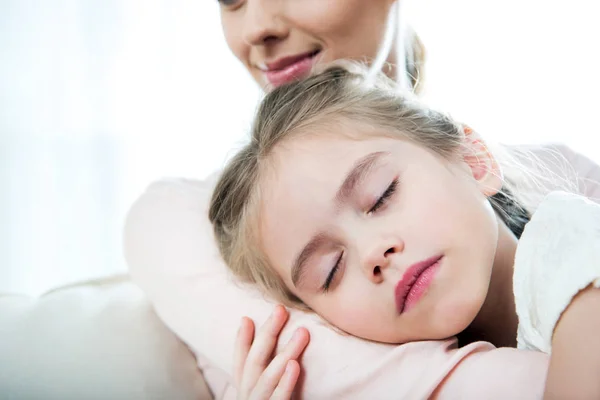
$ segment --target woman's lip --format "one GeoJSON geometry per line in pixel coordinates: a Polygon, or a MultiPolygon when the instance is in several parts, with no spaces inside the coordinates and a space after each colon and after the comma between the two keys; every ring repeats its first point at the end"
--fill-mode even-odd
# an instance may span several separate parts
{"type": "Polygon", "coordinates": [[[286,57],[282,57],[278,59],[273,62],[268,62],[264,63],[262,67],[266,71],[274,71],[281,70],[297,62],[302,59],[309,57],[315,56],[320,50],[316,49],[310,51],[286,57]]]}
{"type": "MultiPolygon", "coordinates": [[[[399,314],[404,313],[416,303],[424,293],[430,284],[434,274],[428,273],[426,277],[424,273],[433,267],[437,267],[443,256],[438,255],[412,265],[405,272],[402,278],[397,284],[395,288],[395,297],[397,309],[399,314]],[[419,282],[422,275],[426,278],[426,282],[419,282]],[[415,293],[411,293],[414,286],[416,288],[415,293]]],[[[432,272],[436,271],[428,271],[432,272]]]]}
{"type": "Polygon", "coordinates": [[[264,74],[269,83],[275,87],[277,87],[287,83],[293,80],[302,78],[308,75],[316,62],[319,51],[312,51],[314,52],[306,53],[299,57],[294,57],[293,62],[289,63],[290,59],[284,59],[276,64],[271,64],[267,65],[267,69],[264,74]],[[272,69],[272,65],[285,65],[278,69],[272,69]]]}

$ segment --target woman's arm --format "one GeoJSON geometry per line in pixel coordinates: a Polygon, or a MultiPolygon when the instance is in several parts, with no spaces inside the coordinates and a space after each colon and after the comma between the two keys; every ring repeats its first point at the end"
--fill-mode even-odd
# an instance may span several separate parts
{"type": "Polygon", "coordinates": [[[504,348],[490,351],[472,354],[463,359],[441,384],[433,395],[434,399],[465,399],[478,398],[495,399],[518,398],[534,399],[538,398],[553,399],[600,399],[600,303],[600,289],[588,288],[577,296],[563,314],[556,328],[552,344],[553,350],[548,364],[548,356],[540,352],[504,348]]]}
{"type": "MultiPolygon", "coordinates": [[[[129,215],[126,233],[126,254],[134,280],[145,290],[163,320],[192,348],[220,370],[233,371],[233,345],[241,316],[248,315],[261,326],[274,305],[232,283],[218,254],[204,207],[211,192],[211,186],[193,180],[157,183],[136,203],[129,215]]],[[[509,349],[494,349],[490,344],[478,343],[457,349],[451,341],[420,342],[399,346],[370,343],[336,333],[314,316],[292,310],[282,334],[284,341],[289,340],[296,329],[304,325],[312,336],[300,362],[303,372],[301,391],[307,399],[330,398],[358,399],[371,398],[427,398],[435,388],[439,398],[542,398],[549,359],[545,354],[509,349]]]]}
{"type": "Polygon", "coordinates": [[[494,350],[472,354],[463,359],[441,384],[433,394],[431,398],[437,400],[470,399],[542,399],[548,366],[548,357],[545,353],[508,348],[500,348],[494,350]]]}

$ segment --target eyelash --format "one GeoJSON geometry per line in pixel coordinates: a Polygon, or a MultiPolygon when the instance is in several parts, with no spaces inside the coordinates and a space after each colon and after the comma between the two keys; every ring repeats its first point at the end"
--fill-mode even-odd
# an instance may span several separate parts
{"type": "Polygon", "coordinates": [[[388,187],[385,191],[378,199],[368,212],[369,214],[375,212],[379,209],[386,204],[386,203],[396,191],[397,189],[398,183],[398,179],[395,179],[388,187]]]}
{"type": "Polygon", "coordinates": [[[325,293],[328,291],[335,276],[335,275],[339,268],[344,254],[343,251],[338,258],[335,265],[332,269],[327,277],[325,282],[322,287],[322,291],[325,293]]]}

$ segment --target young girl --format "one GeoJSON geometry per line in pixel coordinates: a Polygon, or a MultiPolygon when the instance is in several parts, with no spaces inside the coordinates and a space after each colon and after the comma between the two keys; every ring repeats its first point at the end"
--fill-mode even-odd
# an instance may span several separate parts
{"type": "MultiPolygon", "coordinates": [[[[593,333],[600,325],[596,310],[600,305],[600,292],[590,286],[599,275],[600,265],[592,265],[594,246],[586,242],[568,249],[572,257],[555,260],[536,255],[534,250],[559,209],[577,207],[581,216],[576,226],[579,235],[600,236],[586,220],[600,222],[598,207],[565,195],[550,196],[525,233],[516,265],[517,244],[531,208],[520,183],[503,174],[502,163],[475,131],[417,103],[412,97],[399,95],[396,86],[384,77],[372,79],[360,69],[335,66],[308,79],[281,87],[266,95],[256,118],[250,143],[227,165],[215,189],[209,213],[222,255],[235,275],[255,284],[286,305],[311,310],[342,331],[372,341],[395,343],[443,339],[457,335],[464,344],[483,339],[497,346],[516,347],[519,324],[519,346],[553,351],[546,388],[547,395],[577,394],[600,397],[595,378],[600,371],[600,341],[593,333]],[[565,280],[565,264],[576,278],[565,280]],[[516,298],[513,292],[513,272],[518,281],[516,298]],[[543,297],[559,299],[548,304],[543,297]],[[586,338],[586,349],[578,348],[586,338]],[[542,276],[540,264],[547,269],[542,276]]],[[[294,343],[262,372],[244,370],[246,358],[261,359],[266,366],[273,345],[252,346],[252,332],[247,347],[239,348],[237,379],[242,396],[288,398],[300,374],[297,359],[308,340],[307,332],[299,331],[294,343]]],[[[565,225],[548,253],[559,254],[560,246],[576,244],[565,225]]],[[[275,337],[285,321],[280,309],[270,336],[275,337]]]]}

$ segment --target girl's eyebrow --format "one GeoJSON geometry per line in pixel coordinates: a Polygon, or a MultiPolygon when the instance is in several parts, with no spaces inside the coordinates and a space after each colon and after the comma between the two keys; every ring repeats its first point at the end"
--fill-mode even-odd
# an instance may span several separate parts
{"type": "Polygon", "coordinates": [[[360,184],[383,155],[389,155],[389,152],[380,151],[371,153],[357,161],[352,168],[339,188],[335,197],[335,202],[337,207],[344,205],[352,195],[356,187],[360,184]]]}
{"type": "MultiPolygon", "coordinates": [[[[352,195],[355,189],[365,178],[372,169],[383,156],[391,154],[389,152],[379,151],[368,154],[357,161],[353,166],[336,193],[335,202],[337,207],[344,205],[352,195]]],[[[307,260],[324,244],[328,241],[328,237],[323,233],[316,233],[297,255],[292,265],[291,276],[294,286],[298,287],[304,274],[307,260]]]]}

